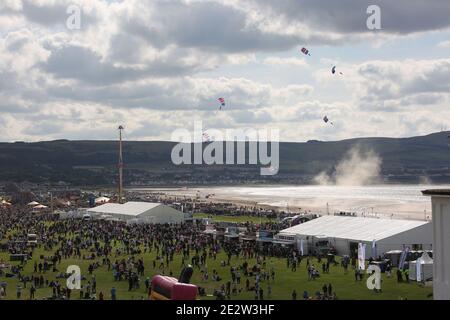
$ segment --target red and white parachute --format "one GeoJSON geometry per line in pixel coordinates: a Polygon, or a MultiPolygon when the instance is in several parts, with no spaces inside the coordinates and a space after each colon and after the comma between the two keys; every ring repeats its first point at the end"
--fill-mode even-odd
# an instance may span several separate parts
{"type": "Polygon", "coordinates": [[[219,109],[222,110],[222,107],[225,107],[225,99],[223,98],[219,98],[218,101],[220,102],[220,106],[219,109]]]}
{"type": "Polygon", "coordinates": [[[211,140],[209,134],[205,131],[204,133],[203,131],[202,138],[203,142],[210,142],[211,140]]]}

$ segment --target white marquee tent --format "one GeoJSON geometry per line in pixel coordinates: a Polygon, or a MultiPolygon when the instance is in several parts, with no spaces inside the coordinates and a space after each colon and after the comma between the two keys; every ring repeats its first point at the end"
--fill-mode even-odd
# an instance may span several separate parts
{"type": "Polygon", "coordinates": [[[432,232],[431,223],[426,221],[387,219],[341,216],[333,216],[323,216],[301,224],[282,230],[276,237],[283,240],[288,239],[297,243],[299,239],[304,239],[305,250],[306,252],[314,246],[314,241],[328,239],[330,245],[334,247],[340,255],[350,254],[351,250],[361,242],[366,244],[366,257],[372,257],[372,245],[375,241],[377,256],[391,250],[401,249],[405,246],[421,245],[423,250],[431,250],[432,238],[432,232]]]}
{"type": "Polygon", "coordinates": [[[106,216],[112,217],[124,221],[128,221],[131,223],[180,223],[184,221],[184,213],[181,212],[173,208],[160,203],[140,202],[128,202],[124,204],[112,203],[107,203],[87,210],[87,214],[89,214],[95,218],[103,218],[106,216]]]}

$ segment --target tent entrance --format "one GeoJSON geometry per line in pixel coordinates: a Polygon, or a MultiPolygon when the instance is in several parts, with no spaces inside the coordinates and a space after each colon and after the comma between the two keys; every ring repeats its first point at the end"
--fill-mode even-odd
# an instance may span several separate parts
{"type": "Polygon", "coordinates": [[[358,243],[356,242],[349,242],[349,247],[350,257],[353,258],[357,258],[358,256],[358,243]]]}

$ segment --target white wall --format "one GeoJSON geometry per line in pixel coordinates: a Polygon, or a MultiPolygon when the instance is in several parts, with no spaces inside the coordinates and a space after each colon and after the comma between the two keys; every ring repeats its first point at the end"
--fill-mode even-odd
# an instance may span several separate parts
{"type": "Polygon", "coordinates": [[[433,298],[436,300],[450,300],[450,198],[441,196],[432,196],[432,211],[433,233],[433,258],[434,262],[433,277],[433,298]]]}
{"type": "Polygon", "coordinates": [[[184,213],[173,208],[165,205],[160,205],[136,217],[145,221],[149,223],[180,223],[184,221],[184,213]]]}
{"type": "Polygon", "coordinates": [[[330,238],[330,244],[336,248],[338,255],[349,255],[350,253],[350,242],[346,239],[342,239],[330,238]]]}
{"type": "Polygon", "coordinates": [[[391,250],[403,250],[403,245],[410,248],[412,251],[412,244],[421,244],[423,250],[432,250],[433,237],[432,236],[432,223],[428,223],[423,225],[407,231],[400,233],[388,238],[383,239],[377,242],[377,249],[378,255],[391,250]]]}

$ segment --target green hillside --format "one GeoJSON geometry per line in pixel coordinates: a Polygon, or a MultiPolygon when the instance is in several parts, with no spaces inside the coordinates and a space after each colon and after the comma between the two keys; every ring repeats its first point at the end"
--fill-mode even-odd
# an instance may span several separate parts
{"type": "MultiPolygon", "coordinates": [[[[170,157],[174,142],[151,141],[147,142],[137,141],[124,141],[125,180],[126,184],[170,184],[175,183],[184,184],[254,182],[285,183],[309,183],[314,176],[323,171],[332,173],[337,164],[342,160],[351,149],[357,146],[363,152],[371,150],[382,159],[381,170],[383,178],[388,182],[417,182],[424,178],[437,183],[450,182],[450,148],[448,144],[448,132],[441,132],[424,136],[405,138],[362,138],[328,142],[316,141],[309,141],[305,143],[280,143],[280,167],[279,174],[272,176],[260,176],[259,166],[255,165],[173,165],[170,157]]],[[[78,141],[59,140],[53,141],[30,143],[21,142],[9,143],[0,143],[0,182],[18,182],[27,181],[40,183],[45,182],[55,183],[60,181],[77,185],[109,185],[116,180],[118,143],[114,141],[78,141]]]]}

